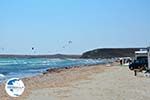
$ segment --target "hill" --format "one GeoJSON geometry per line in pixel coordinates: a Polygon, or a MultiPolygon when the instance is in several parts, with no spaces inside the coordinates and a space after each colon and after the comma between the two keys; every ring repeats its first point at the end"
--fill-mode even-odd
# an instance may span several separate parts
{"type": "Polygon", "coordinates": [[[136,51],[137,51],[141,49],[145,49],[143,48],[103,48],[101,49],[97,49],[89,51],[86,52],[82,54],[81,58],[106,58],[121,57],[134,57],[135,50],[136,51]]]}

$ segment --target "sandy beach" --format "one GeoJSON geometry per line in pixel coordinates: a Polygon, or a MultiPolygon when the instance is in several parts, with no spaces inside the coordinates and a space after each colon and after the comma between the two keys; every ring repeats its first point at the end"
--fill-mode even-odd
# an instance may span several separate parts
{"type": "Polygon", "coordinates": [[[110,66],[102,65],[98,65],[87,67],[77,68],[63,69],[55,71],[49,71],[49,72],[42,75],[30,78],[27,78],[23,79],[23,81],[26,87],[24,92],[23,95],[17,98],[12,98],[7,95],[4,89],[4,84],[0,85],[1,92],[0,95],[0,100],[92,100],[143,100],[150,100],[150,89],[149,91],[150,85],[150,78],[147,78],[143,76],[143,75],[139,73],[136,77],[132,74],[134,73],[127,68],[129,67],[120,66],[116,64],[114,64],[110,66]]]}

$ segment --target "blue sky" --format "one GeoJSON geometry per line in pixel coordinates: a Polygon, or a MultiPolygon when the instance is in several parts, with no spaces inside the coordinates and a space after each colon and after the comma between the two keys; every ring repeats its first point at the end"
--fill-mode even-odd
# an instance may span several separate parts
{"type": "Polygon", "coordinates": [[[147,46],[150,42],[150,0],[52,0],[0,0],[0,53],[17,54],[53,54],[57,53],[76,54],[81,54],[82,52],[96,48],[125,47],[143,47],[147,46]],[[35,51],[30,49],[35,46],[35,51]],[[71,39],[72,43],[68,43],[71,39]]]}

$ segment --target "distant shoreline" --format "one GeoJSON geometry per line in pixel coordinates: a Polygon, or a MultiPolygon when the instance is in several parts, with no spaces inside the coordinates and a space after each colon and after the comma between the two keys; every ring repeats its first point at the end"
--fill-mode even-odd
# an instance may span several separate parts
{"type": "Polygon", "coordinates": [[[29,55],[15,54],[0,54],[0,58],[75,58],[76,59],[81,57],[81,55],[73,55],[65,54],[61,54],[47,55],[49,54],[45,55],[29,55]]]}
{"type": "Polygon", "coordinates": [[[76,59],[80,58],[87,59],[85,58],[91,59],[106,58],[106,59],[118,57],[134,57],[135,51],[139,51],[141,49],[147,49],[143,47],[138,47],[140,48],[100,48],[84,52],[81,54],[30,54],[32,55],[28,54],[0,54],[0,58],[9,58],[7,57],[13,58],[11,57],[18,58],[73,58],[75,59],[78,58],[76,59]]]}

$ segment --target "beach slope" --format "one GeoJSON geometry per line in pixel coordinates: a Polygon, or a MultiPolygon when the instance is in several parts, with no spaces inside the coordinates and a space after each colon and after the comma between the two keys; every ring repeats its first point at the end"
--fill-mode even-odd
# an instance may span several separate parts
{"type": "Polygon", "coordinates": [[[133,72],[131,71],[126,67],[122,67],[118,65],[112,65],[108,67],[104,65],[98,65],[94,66],[78,68],[64,69],[57,71],[53,72],[49,72],[43,75],[38,76],[30,78],[23,79],[24,82],[26,86],[26,89],[24,93],[21,97],[17,98],[11,98],[4,92],[3,85],[0,86],[1,90],[3,90],[1,94],[0,95],[2,99],[3,100],[10,100],[8,99],[15,100],[66,100],[116,100],[150,100],[150,89],[149,91],[150,85],[150,78],[143,77],[142,75],[138,75],[137,77],[133,76],[133,72]]]}

